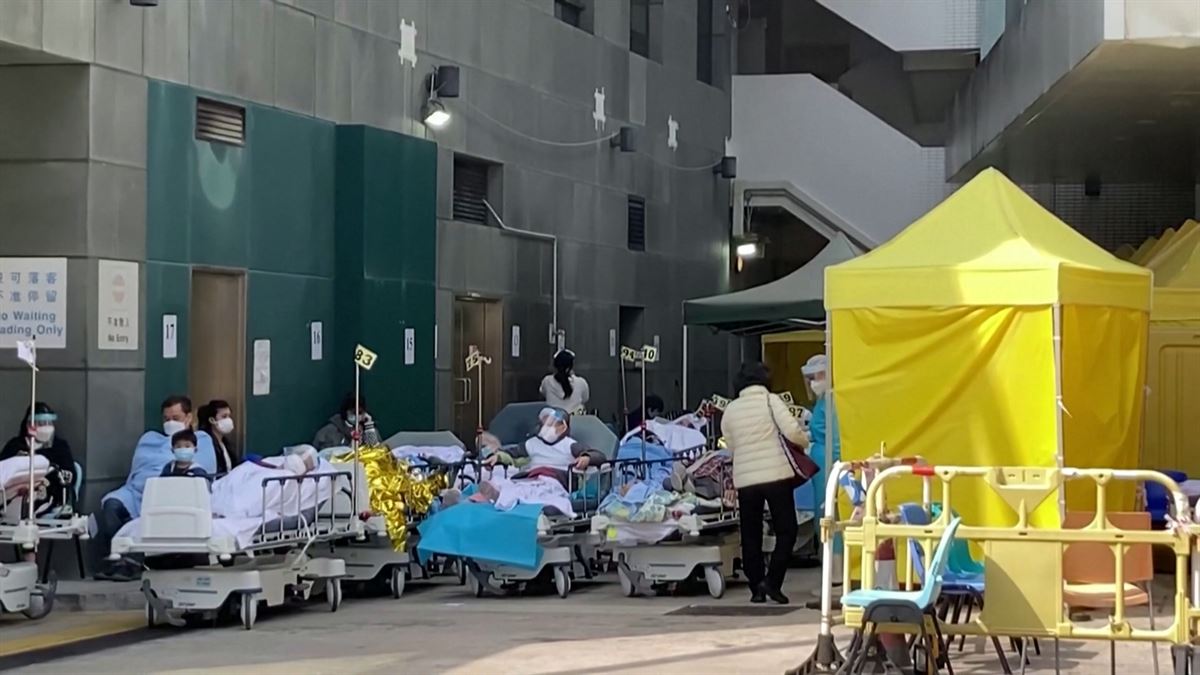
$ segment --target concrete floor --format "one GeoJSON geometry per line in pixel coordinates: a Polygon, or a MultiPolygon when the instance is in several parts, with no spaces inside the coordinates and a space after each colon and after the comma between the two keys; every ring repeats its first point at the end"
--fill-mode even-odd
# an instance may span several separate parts
{"type": "MultiPolygon", "coordinates": [[[[783,615],[711,616],[666,615],[689,605],[758,608],[749,604],[746,586],[733,583],[725,598],[715,601],[702,592],[691,596],[624,598],[614,577],[590,584],[581,582],[566,601],[551,595],[476,599],[448,577],[437,581],[411,583],[404,597],[349,597],[337,613],[331,614],[324,603],[261,613],[253,632],[231,624],[216,628],[155,629],[156,639],[57,660],[9,671],[15,673],[162,673],[219,675],[226,673],[398,673],[660,673],[767,673],[778,675],[800,663],[813,649],[819,615],[803,608],[783,615]]],[[[1108,673],[1108,648],[1104,643],[1062,643],[1061,671],[1073,673],[1108,673]]],[[[954,653],[956,673],[1000,673],[994,653],[969,640],[963,654],[954,653]]],[[[37,625],[0,621],[0,640],[55,629],[64,622],[80,623],[87,613],[63,612],[37,625]]],[[[1118,648],[1118,667],[1125,672],[1151,673],[1150,646],[1129,644],[1118,648]]],[[[795,604],[811,598],[818,574],[812,570],[792,570],[787,589],[795,604]]],[[[1041,657],[1033,656],[1027,672],[1054,673],[1053,645],[1047,644],[1041,657]]],[[[1170,671],[1169,650],[1164,646],[1158,649],[1165,673],[1170,671]]]]}

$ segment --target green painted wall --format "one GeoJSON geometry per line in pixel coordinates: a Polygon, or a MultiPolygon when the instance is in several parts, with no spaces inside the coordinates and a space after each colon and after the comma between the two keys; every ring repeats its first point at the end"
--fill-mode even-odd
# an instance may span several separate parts
{"type": "MultiPolygon", "coordinates": [[[[424,140],[362,126],[344,126],[337,129],[337,242],[339,331],[335,343],[338,354],[352,354],[355,344],[360,342],[380,355],[379,363],[363,377],[362,387],[374,414],[386,431],[431,429],[435,419],[434,378],[434,296],[436,281],[436,145],[424,140]],[[405,365],[404,332],[413,328],[415,341],[414,364],[405,365]]],[[[338,382],[348,390],[353,386],[353,368],[341,368],[338,382]]]]}
{"type": "Polygon", "coordinates": [[[380,353],[380,364],[364,378],[364,388],[385,431],[430,428],[434,419],[433,331],[436,246],[436,145],[425,141],[365,127],[347,127],[246,103],[246,146],[239,148],[194,140],[195,89],[151,80],[148,95],[146,371],[146,424],[155,428],[159,421],[158,403],[165,395],[187,390],[188,325],[191,266],[198,265],[247,270],[246,418],[247,450],[271,455],[281,446],[309,440],[353,383],[350,353],[358,340],[380,353]],[[271,395],[251,396],[252,346],[255,339],[271,339],[271,395]],[[162,314],[178,314],[178,359],[161,358],[162,314]],[[323,361],[310,360],[309,325],[322,320],[326,347],[323,361]],[[406,325],[416,328],[416,364],[404,367],[403,332],[406,325]]]}

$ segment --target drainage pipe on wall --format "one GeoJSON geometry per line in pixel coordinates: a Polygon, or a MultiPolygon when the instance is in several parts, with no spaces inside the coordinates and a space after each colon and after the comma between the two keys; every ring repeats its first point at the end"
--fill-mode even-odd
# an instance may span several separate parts
{"type": "Polygon", "coordinates": [[[550,242],[553,250],[552,259],[552,320],[549,341],[553,344],[557,343],[559,334],[558,313],[558,241],[555,235],[524,230],[507,226],[497,212],[487,200],[483,198],[482,202],[503,232],[519,237],[550,242]]]}

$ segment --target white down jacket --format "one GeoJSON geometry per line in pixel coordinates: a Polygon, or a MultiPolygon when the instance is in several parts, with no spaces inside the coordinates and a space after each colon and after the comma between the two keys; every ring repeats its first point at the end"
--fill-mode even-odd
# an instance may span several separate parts
{"type": "Polygon", "coordinates": [[[781,433],[794,443],[806,448],[810,445],[807,435],[789,411],[786,403],[778,396],[769,392],[765,387],[755,385],[742,390],[737,398],[728,405],[722,418],[721,429],[733,459],[733,484],[738,488],[790,479],[795,475],[779,437],[781,433]]]}

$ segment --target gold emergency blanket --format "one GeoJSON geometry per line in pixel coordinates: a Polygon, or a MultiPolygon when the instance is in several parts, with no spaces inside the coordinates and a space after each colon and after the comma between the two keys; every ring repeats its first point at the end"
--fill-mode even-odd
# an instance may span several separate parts
{"type": "MultiPolygon", "coordinates": [[[[407,543],[407,525],[410,519],[427,513],[436,498],[446,486],[446,475],[442,473],[426,476],[410,469],[409,464],[394,457],[388,447],[381,445],[359,448],[358,459],[366,476],[370,513],[384,516],[387,532],[395,551],[403,551],[407,543]]],[[[347,452],[330,458],[332,463],[354,463],[355,456],[353,452],[347,452]]]]}

